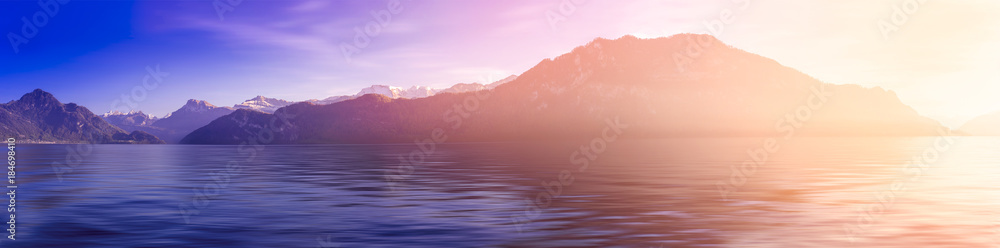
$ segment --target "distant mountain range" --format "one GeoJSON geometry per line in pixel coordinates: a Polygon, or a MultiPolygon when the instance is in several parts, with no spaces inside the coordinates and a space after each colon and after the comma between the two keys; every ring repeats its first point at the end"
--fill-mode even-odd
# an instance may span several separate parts
{"type": "Polygon", "coordinates": [[[268,113],[272,113],[279,108],[295,103],[296,102],[279,99],[271,98],[257,95],[257,97],[247,100],[242,103],[234,105],[233,108],[236,109],[248,109],[260,111],[268,113]]]}
{"type": "Polygon", "coordinates": [[[24,95],[18,100],[0,104],[0,137],[13,137],[23,143],[88,143],[111,144],[161,144],[165,142],[150,134],[142,131],[134,131],[128,134],[123,130],[108,123],[84,107],[71,103],[64,104],[60,102],[51,94],[40,89],[37,89],[24,95]]]}
{"type": "Polygon", "coordinates": [[[162,132],[158,131],[150,132],[161,138],[168,143],[177,143],[185,136],[192,131],[209,123],[218,118],[230,114],[236,110],[230,107],[221,107],[215,106],[205,101],[200,100],[190,99],[186,104],[176,111],[161,119],[155,122],[150,126],[163,130],[162,132]]]}
{"type": "MultiPolygon", "coordinates": [[[[413,86],[408,89],[386,85],[374,85],[361,89],[357,94],[351,95],[333,96],[320,100],[314,99],[303,101],[319,105],[329,104],[352,99],[368,94],[376,94],[385,96],[392,99],[402,98],[407,99],[411,99],[427,97],[442,93],[459,93],[491,89],[517,78],[517,75],[512,75],[500,80],[486,85],[479,83],[461,83],[445,89],[436,89],[425,86],[413,86]]],[[[248,109],[268,113],[272,113],[279,108],[293,104],[298,102],[261,96],[257,96],[232,107],[235,109],[248,109]]]]}
{"type": "MultiPolygon", "coordinates": [[[[648,138],[690,136],[903,136],[937,135],[944,128],[936,121],[921,116],[900,101],[892,91],[855,85],[839,85],[827,84],[766,58],[728,46],[711,36],[683,34],[666,38],[643,39],[627,36],[615,40],[597,39],[556,58],[544,60],[523,74],[499,86],[459,85],[422,98],[407,99],[399,88],[381,86],[361,91],[366,95],[343,98],[336,102],[324,105],[307,102],[293,104],[276,109],[274,115],[292,116],[274,143],[365,143],[408,142],[427,138],[435,130],[446,130],[449,141],[484,141],[591,138],[601,134],[602,129],[610,125],[629,126],[625,136],[648,138]],[[709,46],[694,57],[676,57],[686,53],[691,41],[708,41],[709,46]]],[[[180,142],[190,144],[238,144],[246,126],[265,127],[273,118],[273,114],[253,111],[236,111],[192,132],[180,142]]]]}
{"type": "Polygon", "coordinates": [[[107,122],[124,130],[135,130],[139,127],[150,125],[159,119],[157,117],[146,114],[141,111],[125,113],[114,111],[100,115],[107,122]]]}
{"type": "Polygon", "coordinates": [[[101,116],[105,121],[122,129],[128,131],[143,131],[154,135],[169,143],[177,143],[186,135],[192,131],[211,122],[211,121],[235,111],[235,108],[215,106],[205,101],[200,100],[190,99],[184,106],[162,118],[157,118],[141,112],[135,112],[125,113],[117,112],[107,113],[101,116]]]}
{"type": "MultiPolygon", "coordinates": [[[[407,90],[399,87],[384,85],[374,85],[364,88],[354,95],[333,96],[322,100],[316,100],[316,99],[304,101],[319,105],[324,105],[357,98],[369,94],[375,94],[385,96],[391,99],[412,99],[428,97],[442,93],[461,93],[492,89],[498,86],[516,79],[517,75],[511,75],[503,79],[488,84],[474,83],[460,83],[444,89],[436,89],[425,86],[413,86],[407,90]]],[[[296,102],[259,96],[258,97],[237,105],[233,108],[242,109],[252,109],[267,113],[273,113],[276,109],[296,103],[296,102]]]]}
{"type": "MultiPolygon", "coordinates": [[[[444,89],[435,89],[424,86],[414,86],[408,89],[404,89],[400,87],[389,86],[385,85],[375,85],[363,89],[358,93],[350,97],[344,96],[337,99],[346,100],[359,97],[368,94],[376,94],[385,96],[391,99],[399,99],[397,98],[411,99],[427,97],[442,93],[458,93],[471,92],[492,89],[502,84],[512,81],[518,77],[515,75],[511,75],[506,78],[485,85],[480,83],[462,83],[456,84],[451,87],[444,89]]],[[[326,104],[333,102],[323,102],[326,104]]]]}
{"type": "Polygon", "coordinates": [[[982,136],[1000,136],[1000,111],[998,111],[975,118],[969,121],[959,128],[959,130],[966,133],[971,135],[982,136]]]}
{"type": "MultiPolygon", "coordinates": [[[[127,131],[141,131],[150,133],[162,139],[168,143],[177,143],[185,136],[196,129],[206,125],[218,118],[241,109],[251,110],[266,113],[272,113],[280,108],[296,103],[291,101],[261,96],[257,96],[232,107],[221,107],[213,105],[205,101],[192,99],[176,111],[163,118],[156,118],[140,111],[127,113],[111,112],[102,115],[103,120],[127,131]]],[[[378,94],[394,99],[411,99],[427,97],[440,93],[458,93],[488,89],[513,80],[516,76],[512,75],[504,79],[485,85],[477,83],[465,84],[459,84],[443,90],[438,90],[423,86],[415,86],[405,90],[399,87],[383,85],[374,85],[363,89],[354,95],[335,96],[320,100],[308,100],[304,102],[320,105],[330,104],[356,98],[368,94],[378,94]]]]}
{"type": "MultiPolygon", "coordinates": [[[[139,112],[95,115],[85,108],[72,103],[62,104],[47,92],[36,90],[15,101],[0,105],[0,134],[31,142],[72,143],[143,143],[238,144],[249,128],[267,127],[275,116],[290,116],[272,143],[367,143],[410,142],[444,130],[449,141],[491,141],[557,139],[584,139],[597,135],[608,125],[628,126],[625,136],[649,138],[689,136],[914,136],[937,135],[945,128],[935,121],[918,115],[913,109],[901,103],[894,93],[880,88],[827,84],[766,58],[725,45],[711,36],[683,34],[659,39],[640,39],[628,36],[613,40],[598,39],[553,59],[545,59],[523,74],[488,84],[459,84],[441,90],[424,87],[403,88],[384,85],[373,85],[354,94],[296,102],[258,96],[231,107],[219,107],[194,98],[168,116],[158,118],[139,112]],[[693,39],[712,44],[693,57],[680,57],[693,39]]],[[[1000,113],[971,121],[961,129],[968,133],[986,135],[1000,118],[1000,113]]]]}

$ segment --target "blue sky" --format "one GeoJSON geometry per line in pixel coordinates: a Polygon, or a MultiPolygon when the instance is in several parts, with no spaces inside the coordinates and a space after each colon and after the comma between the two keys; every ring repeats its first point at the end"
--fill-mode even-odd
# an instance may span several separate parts
{"type": "Polygon", "coordinates": [[[730,13],[735,20],[716,36],[726,43],[773,59],[827,82],[882,87],[896,91],[901,99],[919,112],[953,127],[975,116],[1000,109],[995,96],[1000,90],[1000,35],[1000,2],[983,0],[927,1],[891,34],[881,33],[877,22],[891,19],[895,8],[907,0],[859,0],[825,1],[780,0],[630,1],[590,0],[535,0],[489,1],[479,0],[399,1],[399,9],[360,52],[346,59],[340,45],[354,43],[356,29],[379,21],[370,13],[389,11],[388,0],[356,1],[294,0],[241,0],[220,16],[215,2],[206,0],[106,1],[72,0],[60,7],[28,42],[12,48],[10,34],[22,35],[23,18],[31,18],[45,10],[33,1],[0,1],[0,30],[6,39],[0,45],[0,101],[12,100],[38,87],[53,93],[63,102],[76,102],[99,114],[110,110],[113,102],[141,86],[149,66],[170,74],[154,89],[148,90],[135,109],[161,116],[179,108],[188,99],[200,99],[227,107],[258,95],[293,100],[317,99],[354,93],[371,84],[444,87],[457,83],[481,82],[521,73],[543,59],[563,54],[598,37],[615,38],[630,34],[645,38],[668,36],[677,33],[709,33],[704,23],[718,20],[721,13],[730,13]],[[561,20],[552,24],[547,14],[561,12],[561,20]]]}
{"type": "MultiPolygon", "coordinates": [[[[234,6],[220,18],[213,1],[77,1],[64,4],[36,34],[14,52],[13,45],[6,42],[0,52],[0,99],[14,99],[36,87],[52,92],[64,102],[77,102],[98,113],[109,111],[111,103],[141,84],[148,66],[157,67],[169,75],[139,103],[138,109],[161,116],[177,108],[190,98],[203,99],[218,105],[231,105],[259,95],[295,100],[302,100],[354,93],[371,84],[388,84],[407,87],[414,85],[445,87],[455,84],[498,79],[523,72],[542,59],[558,55],[601,35],[593,34],[566,35],[550,28],[544,16],[546,8],[555,8],[559,2],[539,4],[531,1],[506,1],[505,6],[485,1],[400,2],[400,9],[371,41],[348,61],[340,47],[342,42],[354,43],[355,29],[378,20],[370,13],[388,11],[388,1],[260,1],[246,0],[234,6]],[[540,39],[522,39],[517,36],[542,36],[553,42],[535,43],[540,39]]],[[[33,1],[13,2],[1,2],[0,29],[20,35],[24,17],[31,17],[43,9],[33,1]]],[[[607,32],[605,36],[616,37],[626,33],[607,32]]]]}

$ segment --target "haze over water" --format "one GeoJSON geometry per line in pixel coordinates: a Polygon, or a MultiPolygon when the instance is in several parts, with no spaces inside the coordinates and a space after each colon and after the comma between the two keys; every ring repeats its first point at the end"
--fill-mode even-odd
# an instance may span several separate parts
{"type": "Polygon", "coordinates": [[[751,158],[745,150],[760,146],[761,138],[705,138],[614,141],[583,173],[568,159],[580,143],[445,143],[391,189],[384,176],[396,170],[398,156],[416,149],[412,144],[382,145],[317,145],[267,146],[238,172],[228,174],[229,181],[185,222],[179,205],[192,206],[192,200],[206,184],[218,183],[228,162],[249,160],[236,146],[159,146],[94,145],[91,153],[60,181],[49,164],[66,161],[66,149],[76,145],[19,145],[18,242],[2,241],[2,247],[592,247],[996,247],[999,240],[996,209],[1000,203],[1000,154],[1000,138],[955,137],[954,145],[940,151],[940,158],[915,178],[904,172],[908,162],[934,146],[935,138],[797,138],[789,140],[724,200],[716,184],[730,180],[733,166],[751,158]],[[573,171],[573,184],[563,187],[551,204],[525,219],[526,200],[546,191],[541,183],[557,181],[562,170],[573,171]],[[888,191],[897,179],[906,179],[906,186],[883,213],[868,215],[857,209],[879,204],[878,194],[888,191]],[[858,224],[860,215],[872,221],[850,242],[844,227],[858,224]]]}

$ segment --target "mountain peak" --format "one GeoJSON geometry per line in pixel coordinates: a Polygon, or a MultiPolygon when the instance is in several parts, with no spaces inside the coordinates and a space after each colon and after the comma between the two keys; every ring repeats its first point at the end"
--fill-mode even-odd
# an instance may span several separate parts
{"type": "Polygon", "coordinates": [[[363,102],[386,103],[391,102],[393,98],[391,98],[385,95],[373,93],[369,93],[371,94],[366,94],[361,96],[357,98],[356,99],[357,102],[363,102]]]}
{"type": "Polygon", "coordinates": [[[211,104],[206,101],[203,100],[189,99],[185,105],[185,107],[189,106],[194,107],[216,107],[216,106],[211,104]]]}
{"type": "Polygon", "coordinates": [[[261,112],[272,113],[279,108],[293,104],[296,102],[273,98],[269,98],[259,95],[234,106],[232,107],[235,109],[251,109],[261,111],[261,112]]]}
{"type": "Polygon", "coordinates": [[[399,98],[402,91],[402,89],[398,87],[386,85],[373,85],[363,89],[354,96],[359,97],[369,94],[377,94],[385,96],[392,99],[399,98]]]}
{"type": "Polygon", "coordinates": [[[141,111],[131,110],[127,113],[115,110],[112,110],[102,115],[103,117],[118,116],[135,116],[133,115],[149,116],[141,111]]]}
{"type": "MultiPolygon", "coordinates": [[[[39,89],[35,90],[22,96],[19,100],[8,104],[0,104],[0,109],[6,110],[0,117],[0,123],[6,123],[0,128],[6,135],[20,137],[31,142],[86,143],[140,143],[140,141],[130,137],[120,129],[100,118],[86,108],[73,103],[61,104],[52,94],[39,89]]],[[[151,141],[158,140],[154,137],[144,137],[151,141]]]]}
{"type": "MultiPolygon", "coordinates": [[[[631,35],[625,35],[615,39],[610,39],[598,37],[584,46],[578,48],[591,48],[595,47],[599,48],[610,45],[627,44],[631,44],[636,42],[653,40],[654,41],[663,41],[673,43],[686,42],[681,44],[687,44],[692,41],[702,46],[706,46],[706,44],[720,44],[722,42],[712,35],[708,34],[686,33],[679,33],[667,37],[647,38],[641,38],[631,35]]],[[[687,48],[681,45],[680,49],[685,49],[687,48]]]]}
{"type": "Polygon", "coordinates": [[[25,104],[37,105],[42,106],[51,104],[52,105],[62,105],[52,94],[47,92],[40,89],[35,89],[35,90],[22,96],[19,100],[20,103],[25,104]]]}
{"type": "MultiPolygon", "coordinates": [[[[179,112],[203,112],[212,110],[217,109],[226,109],[233,110],[229,107],[219,107],[209,103],[203,100],[189,99],[185,105],[170,115],[179,112]]],[[[163,117],[166,118],[168,117],[163,117]]]]}

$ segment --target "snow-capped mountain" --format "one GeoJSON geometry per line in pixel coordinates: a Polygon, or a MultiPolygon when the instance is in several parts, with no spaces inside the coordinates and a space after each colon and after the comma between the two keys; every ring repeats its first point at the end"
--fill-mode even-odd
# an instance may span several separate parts
{"type": "MultiPolygon", "coordinates": [[[[102,118],[113,125],[128,131],[138,130],[151,133],[170,143],[176,143],[185,135],[196,129],[209,123],[217,118],[231,113],[238,109],[248,109],[271,114],[280,108],[294,104],[299,102],[266,97],[258,95],[232,107],[222,107],[213,105],[203,100],[192,99],[179,109],[163,117],[159,118],[136,111],[125,113],[115,111],[104,114],[102,118]]],[[[412,99],[429,97],[442,92],[460,93],[487,89],[491,89],[501,84],[511,81],[517,77],[516,74],[488,85],[478,83],[464,84],[458,84],[446,89],[436,89],[425,86],[413,86],[407,89],[400,87],[385,85],[375,85],[362,89],[358,93],[351,95],[332,96],[321,100],[314,99],[303,101],[319,105],[325,105],[354,99],[369,94],[377,94],[393,99],[412,99]]]]}
{"type": "Polygon", "coordinates": [[[330,97],[320,100],[314,99],[308,100],[305,102],[310,102],[319,105],[323,105],[330,104],[347,100],[355,98],[352,96],[345,95],[343,96],[334,96],[330,97]]]}
{"type": "Polygon", "coordinates": [[[477,91],[493,89],[500,85],[510,82],[517,78],[517,75],[512,75],[505,78],[485,85],[481,83],[460,83],[446,89],[440,90],[435,93],[460,93],[477,91]]]}
{"type": "Polygon", "coordinates": [[[442,90],[436,93],[459,93],[477,91],[484,90],[488,88],[484,85],[479,83],[459,83],[449,88],[442,90]]]}
{"type": "Polygon", "coordinates": [[[242,103],[234,105],[233,108],[236,109],[250,109],[259,111],[267,113],[272,113],[279,108],[289,105],[293,104],[296,102],[273,98],[269,98],[262,96],[257,95],[257,97],[247,100],[242,103]]]}
{"type": "MultiPolygon", "coordinates": [[[[230,107],[219,107],[202,100],[189,99],[184,106],[162,118],[157,118],[139,111],[140,112],[121,113],[123,112],[114,111],[101,115],[102,119],[111,124],[129,132],[136,131],[142,131],[152,134],[169,143],[176,143],[187,134],[196,129],[207,124],[220,117],[231,113],[236,110],[230,107]]],[[[266,103],[279,102],[284,100],[271,99],[258,97],[244,102],[247,108],[260,106],[266,103]],[[251,105],[252,103],[257,103],[257,105],[251,105]],[[256,102],[252,100],[261,100],[256,102]]]]}
{"type": "Polygon", "coordinates": [[[162,139],[168,143],[176,143],[187,134],[196,129],[207,124],[220,117],[231,113],[236,110],[230,107],[219,107],[202,100],[189,99],[185,105],[163,118],[149,125],[149,131],[162,139]]]}
{"type": "Polygon", "coordinates": [[[125,128],[125,126],[143,126],[150,125],[154,122],[158,120],[158,118],[154,116],[146,114],[140,111],[133,111],[135,110],[125,113],[118,111],[113,111],[100,115],[103,119],[111,124],[119,127],[124,129],[128,131],[129,129],[125,128]]]}
{"type": "Polygon", "coordinates": [[[363,89],[358,93],[353,96],[358,97],[363,95],[370,94],[377,94],[389,97],[394,99],[396,98],[400,98],[402,92],[402,88],[393,86],[383,85],[374,85],[363,89]]]}
{"type": "Polygon", "coordinates": [[[429,97],[442,92],[455,93],[459,93],[491,89],[516,79],[518,75],[512,75],[498,81],[485,85],[481,83],[460,83],[445,89],[436,89],[425,86],[413,86],[407,90],[400,87],[384,85],[375,85],[362,89],[360,92],[349,98],[344,98],[344,96],[332,97],[341,101],[362,96],[368,94],[379,94],[393,99],[402,98],[409,99],[429,97]]]}
{"type": "MultiPolygon", "coordinates": [[[[393,99],[412,99],[429,97],[441,92],[445,91],[458,93],[486,89],[491,89],[496,86],[513,80],[517,76],[511,76],[506,79],[485,86],[481,84],[475,84],[476,86],[463,86],[468,84],[460,84],[448,89],[437,89],[426,86],[413,86],[405,90],[401,87],[385,85],[374,85],[364,88],[354,95],[345,95],[329,97],[321,100],[317,99],[312,99],[304,101],[319,105],[324,105],[353,99],[368,94],[378,94],[393,99]]],[[[272,100],[287,102],[289,104],[276,104],[273,102],[269,102],[275,106],[273,110],[261,112],[273,113],[273,111],[281,107],[294,104],[293,102],[277,99],[272,100]]],[[[247,108],[238,106],[235,108],[247,108]]]]}
{"type": "Polygon", "coordinates": [[[203,100],[189,99],[186,104],[176,111],[163,118],[165,119],[178,113],[182,113],[186,112],[193,113],[198,113],[210,111],[214,111],[220,109],[228,109],[230,113],[234,108],[226,107],[222,107],[216,106],[207,102],[203,100]]]}
{"type": "MultiPolygon", "coordinates": [[[[622,137],[649,138],[693,137],[787,137],[791,135],[832,137],[845,136],[920,136],[937,135],[944,128],[936,121],[922,116],[905,104],[891,91],[848,84],[828,84],[770,59],[729,46],[708,35],[683,34],[666,38],[644,39],[628,36],[613,40],[599,39],[552,59],[545,59],[513,81],[495,88],[489,98],[479,101],[475,118],[464,119],[452,109],[471,99],[442,93],[416,101],[391,99],[373,94],[331,105],[297,105],[284,108],[281,112],[297,117],[287,123],[289,132],[274,136],[274,144],[331,143],[386,143],[409,142],[440,126],[461,124],[461,129],[448,133],[448,141],[576,140],[584,141],[593,139],[595,130],[627,128],[622,137]],[[683,53],[691,40],[708,41],[713,45],[701,52],[701,57],[681,71],[669,54],[683,53]],[[807,97],[821,103],[822,111],[814,111],[809,123],[800,127],[792,115],[801,110],[807,97]],[[440,113],[445,113],[445,118],[429,117],[440,113]]],[[[273,117],[261,112],[241,111],[211,123],[183,138],[187,144],[240,144],[245,131],[235,127],[242,125],[265,126],[273,117]]],[[[477,89],[480,85],[466,84],[451,88],[456,90],[477,89]]]]}
{"type": "Polygon", "coordinates": [[[412,87],[400,93],[400,97],[409,99],[418,98],[428,97],[434,95],[437,90],[426,86],[412,86],[412,87]]]}

